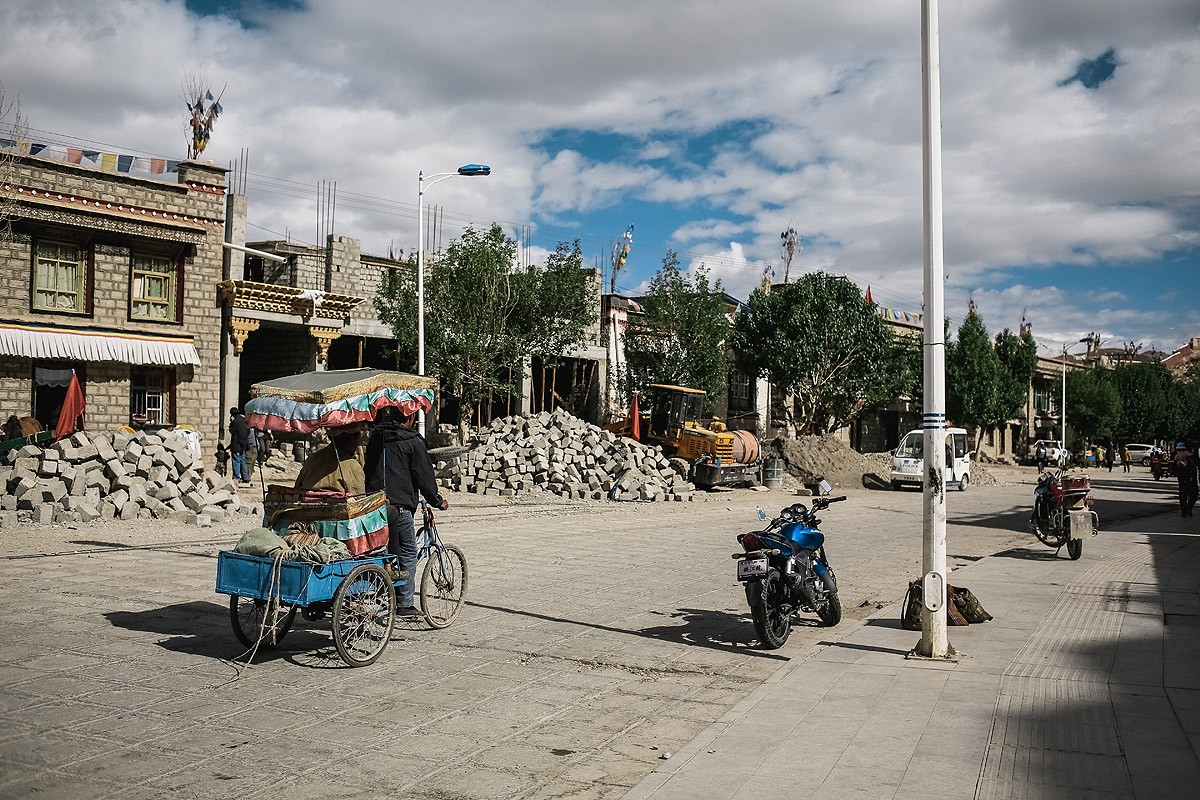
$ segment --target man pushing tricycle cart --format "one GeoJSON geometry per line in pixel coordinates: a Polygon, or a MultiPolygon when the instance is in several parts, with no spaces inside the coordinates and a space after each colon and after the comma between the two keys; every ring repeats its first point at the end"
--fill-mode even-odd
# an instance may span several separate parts
{"type": "Polygon", "coordinates": [[[251,650],[277,645],[290,629],[298,609],[308,621],[330,615],[336,649],[347,665],[364,666],[374,662],[386,648],[397,614],[420,616],[434,629],[449,626],[460,612],[467,588],[467,562],[460,548],[442,542],[435,527],[433,508],[447,509],[448,503],[439,495],[424,442],[411,429],[411,417],[432,407],[437,380],[371,368],[307,373],[254,384],[246,411],[250,426],[285,436],[327,430],[333,441],[323,456],[329,466],[303,470],[301,486],[267,486],[264,498],[264,528],[248,532],[233,551],[221,551],[218,560],[216,591],[230,595],[230,616],[236,637],[251,650]],[[351,463],[342,456],[348,436],[357,435],[366,424],[372,427],[364,473],[354,476],[351,463]],[[419,611],[414,604],[415,576],[420,572],[419,611]],[[333,470],[333,480],[313,480],[314,475],[333,470]],[[421,509],[421,528],[416,531],[412,513],[421,509]]]}

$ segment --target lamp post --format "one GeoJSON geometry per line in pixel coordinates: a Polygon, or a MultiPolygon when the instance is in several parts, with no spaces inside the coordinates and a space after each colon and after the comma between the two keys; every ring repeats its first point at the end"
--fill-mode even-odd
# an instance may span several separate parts
{"type": "MultiPolygon", "coordinates": [[[[421,170],[418,174],[418,285],[417,290],[418,312],[418,375],[425,376],[424,295],[424,225],[423,202],[427,180],[430,186],[449,178],[457,176],[476,177],[490,175],[491,169],[489,165],[475,164],[467,164],[452,172],[435,173],[427,178],[421,170]]],[[[420,409],[418,419],[418,432],[423,438],[425,434],[425,413],[420,409]]]]}
{"type": "MultiPolygon", "coordinates": [[[[1062,388],[1060,418],[1061,425],[1060,458],[1060,462],[1064,461],[1063,456],[1067,451],[1066,428],[1066,361],[1068,350],[1071,345],[1064,343],[1062,351],[1062,359],[1061,363],[1062,371],[1062,388]]],[[[1082,343],[1087,343],[1091,345],[1095,338],[1095,334],[1089,334],[1088,336],[1077,341],[1075,344],[1082,343]]]]}

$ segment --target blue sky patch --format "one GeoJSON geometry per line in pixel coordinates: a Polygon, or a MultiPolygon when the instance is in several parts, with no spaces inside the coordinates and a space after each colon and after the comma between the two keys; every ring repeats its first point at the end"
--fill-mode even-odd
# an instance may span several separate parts
{"type": "Polygon", "coordinates": [[[237,20],[244,28],[254,28],[259,26],[263,17],[274,11],[292,12],[305,10],[308,0],[185,0],[185,6],[190,12],[199,16],[224,16],[237,20]]]}

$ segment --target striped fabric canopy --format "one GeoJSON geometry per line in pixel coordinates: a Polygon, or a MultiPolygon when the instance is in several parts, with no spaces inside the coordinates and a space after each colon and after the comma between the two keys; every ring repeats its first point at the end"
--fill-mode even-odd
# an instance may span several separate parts
{"type": "Polygon", "coordinates": [[[100,329],[80,329],[0,321],[0,354],[33,359],[58,359],[95,362],[118,362],[130,364],[171,366],[202,364],[191,337],[173,337],[100,329]]]}
{"type": "Polygon", "coordinates": [[[251,388],[251,399],[245,407],[249,425],[260,430],[304,434],[323,428],[333,428],[373,420],[378,410],[386,406],[397,407],[407,414],[431,410],[436,393],[437,379],[375,369],[362,369],[319,371],[290,376],[254,384],[251,388]]]}

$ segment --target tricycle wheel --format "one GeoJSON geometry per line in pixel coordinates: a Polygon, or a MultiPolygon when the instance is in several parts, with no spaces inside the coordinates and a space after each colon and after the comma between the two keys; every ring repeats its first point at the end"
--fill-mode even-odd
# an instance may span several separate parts
{"type": "Polygon", "coordinates": [[[422,612],[429,626],[439,629],[449,626],[459,615],[464,601],[468,583],[468,571],[465,556],[456,545],[445,545],[431,551],[422,572],[420,603],[422,612]]]}
{"type": "Polygon", "coordinates": [[[396,598],[391,579],[381,567],[372,562],[356,566],[340,584],[333,599],[332,626],[335,645],[342,660],[350,666],[366,666],[377,660],[387,646],[395,620],[396,598]]]}
{"type": "Polygon", "coordinates": [[[257,644],[259,648],[269,649],[280,643],[292,627],[297,606],[281,607],[277,600],[269,601],[236,595],[230,595],[230,618],[235,635],[241,644],[248,648],[253,648],[257,644]]]}

